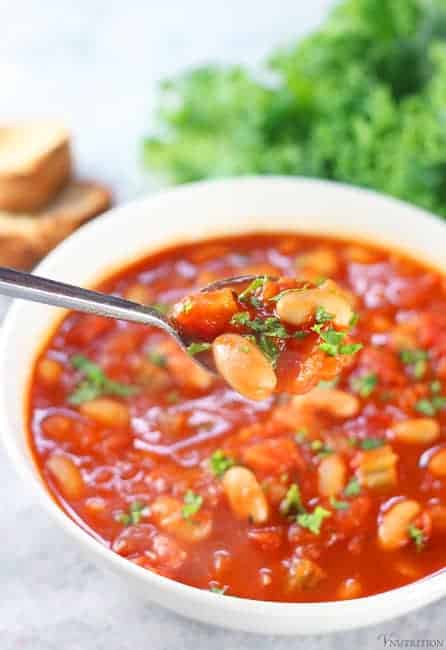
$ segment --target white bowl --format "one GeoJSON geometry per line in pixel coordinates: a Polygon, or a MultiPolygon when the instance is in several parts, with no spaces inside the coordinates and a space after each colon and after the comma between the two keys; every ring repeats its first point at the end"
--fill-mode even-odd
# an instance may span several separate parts
{"type": "MultiPolygon", "coordinates": [[[[111,271],[142,255],[170,243],[196,240],[210,235],[264,230],[290,230],[347,236],[381,242],[412,253],[445,270],[446,227],[441,221],[418,209],[374,193],[328,182],[277,177],[261,177],[207,182],[182,186],[118,208],[80,229],[47,257],[36,271],[42,275],[84,286],[92,285],[111,271]]],[[[96,562],[122,576],[127,587],[137,590],[142,596],[188,617],[230,628],[269,634],[317,634],[349,629],[379,622],[409,612],[446,594],[446,571],[407,586],[378,595],[350,601],[309,604],[263,602],[218,595],[181,584],[141,568],[113,553],[93,539],[60,510],[48,493],[33,463],[25,435],[25,396],[33,361],[51,326],[62,311],[41,305],[15,301],[4,323],[0,352],[0,421],[2,438],[14,464],[42,504],[55,519],[96,562]]]]}

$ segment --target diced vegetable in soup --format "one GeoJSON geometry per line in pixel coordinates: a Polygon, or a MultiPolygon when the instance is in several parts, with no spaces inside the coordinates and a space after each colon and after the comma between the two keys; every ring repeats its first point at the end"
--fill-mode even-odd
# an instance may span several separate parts
{"type": "Polygon", "coordinates": [[[230,237],[179,246],[159,252],[110,277],[99,289],[135,298],[173,316],[190,339],[189,357],[159,329],[70,313],[57,328],[36,361],[29,397],[29,435],[33,453],[50,492],[67,513],[115,552],[141,568],[215,593],[262,600],[305,602],[353,599],[401,586],[446,568],[446,281],[437,271],[399,254],[353,241],[280,233],[230,237]],[[255,284],[217,292],[199,293],[204,283],[245,274],[261,276],[255,284]],[[211,353],[225,380],[202,369],[192,356],[211,353]]]}

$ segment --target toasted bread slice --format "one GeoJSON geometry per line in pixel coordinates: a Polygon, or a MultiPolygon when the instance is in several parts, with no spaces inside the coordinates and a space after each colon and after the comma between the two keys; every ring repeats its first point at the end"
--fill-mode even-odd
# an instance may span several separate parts
{"type": "Polygon", "coordinates": [[[45,206],[68,180],[71,172],[71,157],[68,131],[60,125],[50,122],[34,122],[0,127],[0,210],[15,211],[36,211],[45,206]]]}
{"type": "Polygon", "coordinates": [[[0,211],[0,265],[12,267],[28,271],[58,243],[83,223],[107,209],[111,203],[111,194],[104,186],[88,181],[71,181],[46,208],[34,213],[24,214],[18,214],[0,211]]]}

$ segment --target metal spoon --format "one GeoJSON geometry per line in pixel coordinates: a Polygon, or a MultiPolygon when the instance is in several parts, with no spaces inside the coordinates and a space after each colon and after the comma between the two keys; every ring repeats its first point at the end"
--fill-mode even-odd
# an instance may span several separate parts
{"type": "MultiPolygon", "coordinates": [[[[182,349],[186,352],[189,341],[185,339],[168,318],[153,307],[143,305],[118,297],[75,286],[7,268],[0,266],[0,294],[15,298],[21,298],[31,301],[117,319],[158,327],[172,336],[182,349]]],[[[258,277],[246,275],[225,279],[208,285],[200,291],[208,291],[249,282],[258,277]]],[[[216,371],[203,361],[194,356],[194,360],[207,370],[216,371]]]]}

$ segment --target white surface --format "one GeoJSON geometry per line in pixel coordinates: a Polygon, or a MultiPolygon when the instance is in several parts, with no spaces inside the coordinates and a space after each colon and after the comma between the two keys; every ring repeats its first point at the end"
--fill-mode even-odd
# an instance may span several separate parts
{"type": "MultiPolygon", "coordinates": [[[[318,23],[331,0],[284,0],[280,3],[262,3],[252,0],[226,0],[223,4],[201,0],[143,0],[115,1],[85,0],[0,0],[0,22],[3,28],[0,43],[0,121],[37,116],[63,117],[76,135],[76,152],[81,173],[110,181],[119,199],[132,198],[143,188],[136,161],[139,139],[148,124],[148,116],[153,103],[155,79],[179,71],[183,66],[209,60],[256,62],[277,43],[287,41],[318,23]]],[[[269,648],[272,640],[226,632],[185,621],[154,606],[147,606],[122,590],[122,584],[91,566],[41,509],[37,509],[30,491],[16,476],[0,450],[0,578],[2,586],[0,605],[0,647],[4,650],[85,650],[196,649],[269,648]]],[[[382,632],[409,640],[445,638],[446,630],[441,603],[410,617],[368,630],[307,641],[275,640],[277,650],[297,645],[318,648],[384,648],[382,632]]]]}

